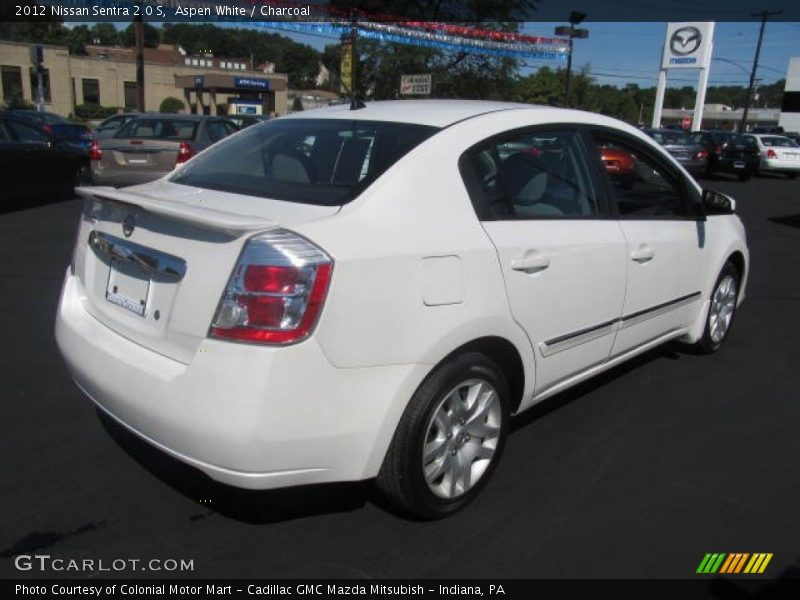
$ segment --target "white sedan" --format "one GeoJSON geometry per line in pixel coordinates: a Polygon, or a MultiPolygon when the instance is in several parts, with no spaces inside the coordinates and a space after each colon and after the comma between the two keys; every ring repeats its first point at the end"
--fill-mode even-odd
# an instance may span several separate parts
{"type": "Polygon", "coordinates": [[[746,134],[757,143],[760,153],[760,161],[759,170],[764,171],[785,173],[789,178],[796,178],[800,172],[800,147],[794,141],[787,137],[773,134],[746,134]]]}
{"type": "Polygon", "coordinates": [[[709,353],[722,347],[744,295],[749,261],[744,229],[729,197],[701,189],[676,161],[647,136],[621,122],[597,114],[544,107],[469,101],[378,102],[356,111],[341,105],[258,124],[226,139],[158,181],[125,189],[83,188],[84,210],[57,314],[56,339],[76,383],[103,411],[155,446],[222,482],[249,489],[371,479],[398,507],[423,518],[438,518],[462,508],[485,487],[500,458],[513,414],[667,341],[679,340],[709,353]],[[612,146],[627,157],[624,174],[606,170],[598,149],[612,146]]]}

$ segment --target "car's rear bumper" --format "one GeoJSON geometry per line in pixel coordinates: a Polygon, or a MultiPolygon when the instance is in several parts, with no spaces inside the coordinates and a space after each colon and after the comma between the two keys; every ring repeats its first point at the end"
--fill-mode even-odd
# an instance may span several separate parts
{"type": "Polygon", "coordinates": [[[762,158],[760,166],[761,170],[770,171],[793,172],[800,173],[800,161],[790,161],[771,159],[762,158]]]}
{"type": "Polygon", "coordinates": [[[203,341],[189,364],[180,363],[124,338],[95,319],[83,307],[85,294],[79,279],[67,273],[56,319],[56,341],[76,383],[98,406],[130,430],[168,454],[203,471],[213,479],[243,488],[263,489],[303,484],[366,479],[376,475],[404,406],[430,367],[422,365],[399,365],[354,369],[333,368],[313,338],[294,346],[278,348],[209,340],[203,341]]]}

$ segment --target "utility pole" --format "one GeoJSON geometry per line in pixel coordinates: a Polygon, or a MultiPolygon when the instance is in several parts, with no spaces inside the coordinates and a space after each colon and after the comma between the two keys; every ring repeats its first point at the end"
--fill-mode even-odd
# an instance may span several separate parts
{"type": "Polygon", "coordinates": [[[588,30],[584,29],[577,29],[576,25],[580,24],[586,17],[586,14],[575,11],[571,11],[569,18],[570,27],[561,26],[555,27],[555,35],[565,35],[569,37],[569,49],[565,83],[564,106],[569,107],[570,103],[571,81],[572,60],[573,48],[573,40],[576,38],[587,38],[589,34],[588,30]]]}
{"type": "Polygon", "coordinates": [[[782,14],[783,10],[772,11],[764,10],[758,13],[752,13],[750,17],[761,17],[761,23],[757,45],[754,61],[750,76],[749,83],[743,105],[743,114],[739,129],[740,133],[746,132],[746,126],[751,98],[752,97],[756,76],[765,27],[768,17],[782,14]]]}
{"type": "Polygon", "coordinates": [[[145,112],[145,92],[144,61],[144,24],[142,15],[140,10],[139,15],[135,16],[133,21],[135,42],[136,68],[137,100],[137,110],[140,112],[145,112]]]}

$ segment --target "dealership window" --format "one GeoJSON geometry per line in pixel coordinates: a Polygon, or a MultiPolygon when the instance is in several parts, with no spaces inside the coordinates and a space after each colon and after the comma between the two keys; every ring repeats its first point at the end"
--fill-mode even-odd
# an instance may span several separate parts
{"type": "MultiPolygon", "coordinates": [[[[47,103],[52,103],[49,69],[44,69],[42,76],[43,84],[44,101],[47,103]]],[[[38,95],[38,78],[36,68],[30,68],[31,94],[34,99],[36,99],[38,95]]]]}
{"type": "Polygon", "coordinates": [[[0,77],[2,80],[2,90],[4,99],[6,103],[19,102],[23,101],[22,71],[21,67],[2,65],[0,68],[0,77]]]}
{"type": "Polygon", "coordinates": [[[82,85],[83,103],[88,104],[100,104],[99,79],[88,79],[84,78],[82,81],[82,85]]]}
{"type": "Polygon", "coordinates": [[[137,86],[136,82],[132,82],[126,81],[124,84],[124,104],[126,110],[133,110],[137,109],[138,105],[137,94],[137,86]]]}

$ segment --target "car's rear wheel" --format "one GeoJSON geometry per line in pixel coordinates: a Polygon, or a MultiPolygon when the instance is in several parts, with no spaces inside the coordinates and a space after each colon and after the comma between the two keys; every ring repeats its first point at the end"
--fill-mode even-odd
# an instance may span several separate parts
{"type": "Polygon", "coordinates": [[[709,308],[703,335],[695,346],[700,351],[704,353],[711,353],[720,349],[727,338],[733,325],[736,311],[741,280],[741,276],[734,264],[728,261],[723,268],[712,291],[709,308]]]}
{"type": "Polygon", "coordinates": [[[400,421],[376,482],[380,490],[394,505],[410,515],[426,519],[436,519],[460,510],[476,497],[487,483],[495,468],[502,452],[507,434],[510,411],[508,384],[502,370],[482,353],[470,352],[448,359],[429,376],[413,396],[400,421]]]}
{"type": "Polygon", "coordinates": [[[795,179],[798,177],[798,173],[794,172],[790,173],[787,173],[787,178],[791,179],[795,179]]]}

